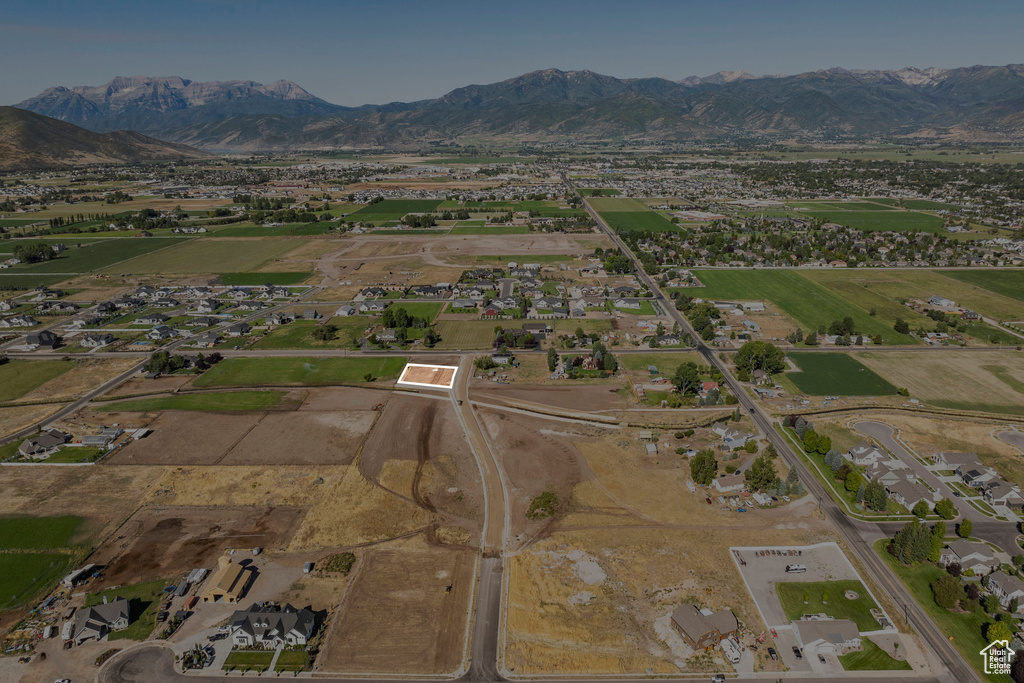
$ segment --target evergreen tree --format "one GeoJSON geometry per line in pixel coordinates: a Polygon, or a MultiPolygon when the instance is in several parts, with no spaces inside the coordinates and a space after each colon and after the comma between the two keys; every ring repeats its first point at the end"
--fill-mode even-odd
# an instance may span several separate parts
{"type": "Polygon", "coordinates": [[[863,503],[865,499],[866,493],[866,484],[861,484],[855,496],[855,501],[858,503],[863,503]]]}

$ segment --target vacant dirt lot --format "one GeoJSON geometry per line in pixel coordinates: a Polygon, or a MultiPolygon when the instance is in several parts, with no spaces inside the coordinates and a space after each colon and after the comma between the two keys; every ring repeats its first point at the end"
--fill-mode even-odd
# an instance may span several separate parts
{"type": "Polygon", "coordinates": [[[470,551],[408,546],[400,549],[378,549],[367,551],[360,562],[349,594],[336,616],[318,661],[318,670],[324,672],[388,672],[414,674],[441,674],[454,672],[462,661],[467,612],[473,582],[474,554],[470,551]]]}
{"type": "Polygon", "coordinates": [[[130,584],[161,578],[175,580],[195,567],[216,567],[217,558],[228,549],[260,547],[271,549],[286,546],[306,510],[299,507],[183,507],[146,506],[132,516],[105,545],[98,549],[90,561],[107,566],[96,588],[130,584]]]}
{"type": "MultiPolygon", "coordinates": [[[[159,415],[146,425],[154,431],[145,438],[120,449],[104,462],[110,465],[215,465],[259,423],[264,415],[259,413],[241,414],[222,414],[169,411],[159,415]]],[[[130,415],[138,417],[138,413],[109,413],[110,421],[117,421],[124,416],[130,415]]]]}
{"type": "Polygon", "coordinates": [[[190,383],[195,377],[186,375],[168,375],[153,379],[147,379],[141,376],[136,376],[121,384],[106,395],[108,397],[117,397],[160,392],[170,392],[178,389],[190,383]]]}
{"type": "Polygon", "coordinates": [[[579,412],[627,408],[629,404],[627,399],[619,393],[622,388],[622,382],[593,381],[585,380],[572,382],[567,387],[564,383],[552,386],[499,385],[482,379],[476,379],[471,386],[473,400],[491,403],[507,403],[514,406],[518,403],[531,403],[568,409],[579,412]]]}
{"type": "Polygon", "coordinates": [[[296,412],[268,413],[218,462],[223,465],[296,464],[350,464],[373,423],[375,413],[368,411],[347,411],[325,412],[302,411],[296,412]]]}

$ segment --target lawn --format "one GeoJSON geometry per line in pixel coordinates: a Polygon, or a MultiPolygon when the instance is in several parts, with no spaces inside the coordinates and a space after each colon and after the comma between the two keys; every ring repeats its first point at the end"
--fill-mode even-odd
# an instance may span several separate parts
{"type": "Polygon", "coordinates": [[[255,669],[266,670],[270,665],[273,659],[275,653],[272,649],[271,651],[231,651],[225,661],[223,669],[255,669]]]}
{"type": "Polygon", "coordinates": [[[334,339],[323,342],[313,337],[313,332],[318,326],[316,322],[311,320],[299,320],[274,328],[265,336],[254,344],[252,348],[265,350],[349,348],[353,343],[362,337],[367,327],[375,322],[377,318],[358,316],[336,317],[331,319],[329,324],[336,326],[338,330],[334,339]]]}
{"type": "MultiPolygon", "coordinates": [[[[976,269],[972,270],[944,270],[938,272],[947,277],[1020,301],[1024,301],[1024,269],[1009,270],[976,269]]],[[[1001,315],[993,311],[991,315],[1001,315]]]]}
{"type": "Polygon", "coordinates": [[[44,460],[40,463],[87,463],[94,462],[100,459],[107,451],[101,448],[76,446],[62,448],[57,452],[44,460]]]}
{"type": "Polygon", "coordinates": [[[271,358],[234,358],[223,360],[198,378],[194,384],[198,387],[229,386],[292,385],[327,385],[341,383],[362,382],[368,372],[376,379],[387,380],[396,377],[404,366],[407,359],[403,357],[383,356],[344,358],[338,357],[316,358],[293,357],[271,358]]]}
{"type": "Polygon", "coordinates": [[[110,267],[115,264],[147,254],[179,245],[183,245],[192,240],[185,238],[155,238],[118,238],[87,243],[80,247],[70,247],[59,257],[47,262],[31,264],[20,264],[12,268],[10,272],[28,272],[33,274],[52,273],[84,273],[110,267]]]}
{"type": "Polygon", "coordinates": [[[129,627],[125,630],[111,633],[107,638],[111,641],[123,639],[139,641],[145,640],[157,626],[156,618],[161,600],[164,596],[163,588],[173,583],[171,580],[159,579],[153,581],[111,589],[87,595],[85,606],[89,607],[101,604],[104,596],[109,600],[119,597],[127,598],[130,603],[129,627]]]}
{"type": "Polygon", "coordinates": [[[391,304],[390,309],[403,308],[409,316],[414,317],[426,318],[429,321],[433,321],[440,312],[444,305],[444,302],[432,302],[425,301],[421,302],[398,302],[391,304]]]}
{"type": "Polygon", "coordinates": [[[882,625],[871,615],[870,610],[878,607],[860,580],[836,580],[816,582],[776,582],[776,591],[788,621],[799,619],[802,615],[824,613],[836,619],[847,619],[854,622],[860,631],[871,631],[880,629],[882,625]],[[857,598],[852,600],[844,595],[846,591],[852,591],[857,594],[857,598]],[[827,600],[822,599],[827,591],[827,600]]]}
{"type": "Polygon", "coordinates": [[[264,273],[256,272],[221,273],[219,277],[222,284],[233,286],[255,286],[264,284],[281,285],[294,285],[302,283],[310,277],[311,272],[268,272],[264,273]]]}
{"type": "Polygon", "coordinates": [[[300,671],[304,669],[308,666],[309,656],[305,650],[282,650],[275,664],[274,670],[278,672],[283,671],[300,671]]]}
{"type": "Polygon", "coordinates": [[[646,300],[640,299],[640,308],[637,309],[619,306],[615,306],[614,308],[621,313],[642,316],[651,316],[655,315],[655,311],[651,302],[646,300]]]}
{"type": "Polygon", "coordinates": [[[943,218],[928,214],[910,211],[900,211],[882,210],[878,211],[811,211],[801,212],[803,215],[846,226],[857,230],[874,231],[887,231],[943,233],[943,218]]]}
{"type": "MultiPolygon", "coordinates": [[[[868,336],[881,335],[884,344],[906,345],[919,344],[913,337],[895,332],[892,326],[877,317],[870,316],[869,312],[793,270],[694,270],[695,274],[706,287],[698,290],[690,289],[678,290],[689,296],[699,296],[706,299],[743,300],[757,300],[768,299],[793,318],[806,331],[816,331],[820,325],[828,326],[832,322],[848,316],[853,318],[858,333],[868,336]]],[[[907,309],[909,319],[912,313],[907,309]]]]}
{"type": "Polygon", "coordinates": [[[54,517],[0,517],[0,549],[27,549],[38,550],[70,547],[72,537],[82,522],[82,518],[74,516],[58,516],[54,517]]]}
{"type": "Polygon", "coordinates": [[[211,412],[252,411],[268,410],[279,404],[284,395],[282,391],[234,391],[197,394],[178,394],[170,396],[100,404],[100,410],[104,412],[152,412],[169,410],[211,412]]]}
{"type": "Polygon", "coordinates": [[[73,361],[53,360],[12,360],[0,366],[0,401],[11,401],[22,397],[40,386],[72,369],[77,364],[73,361]]]}
{"type": "Polygon", "coordinates": [[[859,396],[893,395],[897,393],[896,387],[846,353],[802,352],[789,353],[789,357],[802,371],[786,373],[786,377],[792,381],[800,391],[806,394],[818,396],[828,395],[859,396]]]}
{"type": "Polygon", "coordinates": [[[658,368],[658,376],[672,376],[679,365],[684,362],[696,362],[700,365],[706,365],[696,353],[676,353],[668,354],[651,352],[653,353],[632,353],[616,355],[620,366],[630,371],[642,371],[646,374],[648,365],[652,365],[658,368]]]}
{"type": "Polygon", "coordinates": [[[52,588],[67,571],[74,558],[70,555],[59,553],[21,552],[0,553],[0,610],[10,609],[26,604],[33,603],[52,588]]]}
{"type": "Polygon", "coordinates": [[[882,671],[901,670],[912,670],[911,666],[907,661],[895,659],[865,636],[862,640],[863,650],[851,652],[838,658],[845,671],[859,671],[878,670],[882,671]]]}
{"type": "Polygon", "coordinates": [[[484,225],[480,226],[464,225],[465,220],[451,230],[449,234],[456,235],[507,235],[526,234],[531,231],[530,226],[524,225],[509,226],[499,225],[484,225]]]}
{"type": "MultiPolygon", "coordinates": [[[[946,572],[932,564],[923,564],[913,568],[905,566],[884,550],[889,540],[881,539],[875,543],[875,549],[883,558],[893,572],[900,578],[938,627],[950,639],[966,661],[980,673],[982,661],[978,654],[988,643],[984,636],[984,630],[993,620],[980,610],[971,613],[949,611],[935,604],[930,584],[946,572]]],[[[986,676],[985,681],[1003,681],[1007,683],[1011,680],[1009,676],[986,676]]]]}
{"type": "Polygon", "coordinates": [[[373,204],[366,205],[349,215],[359,220],[360,219],[379,220],[379,214],[389,214],[403,216],[409,213],[421,213],[433,211],[441,204],[442,200],[404,200],[386,200],[373,204]]]}
{"type": "Polygon", "coordinates": [[[116,268],[108,268],[107,273],[203,273],[252,272],[275,259],[303,246],[303,241],[260,239],[221,239],[216,237],[182,241],[175,247],[135,258],[121,263],[116,268]]]}
{"type": "Polygon", "coordinates": [[[495,338],[494,327],[503,323],[510,325],[509,321],[500,321],[472,320],[464,321],[442,320],[435,325],[435,329],[441,337],[441,341],[434,347],[440,350],[453,349],[490,349],[495,338]]]}

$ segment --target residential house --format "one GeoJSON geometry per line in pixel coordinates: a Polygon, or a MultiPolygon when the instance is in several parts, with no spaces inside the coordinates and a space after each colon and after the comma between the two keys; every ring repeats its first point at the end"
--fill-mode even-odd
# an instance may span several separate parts
{"type": "Polygon", "coordinates": [[[122,310],[137,308],[141,306],[143,302],[141,300],[134,298],[121,298],[121,299],[113,301],[115,308],[122,310]]]}
{"type": "Polygon", "coordinates": [[[180,305],[179,301],[173,298],[168,297],[154,300],[153,305],[157,307],[166,308],[170,308],[175,307],[180,305]]]}
{"type": "Polygon", "coordinates": [[[359,307],[359,311],[363,313],[369,313],[382,312],[387,309],[389,303],[385,301],[365,301],[360,303],[359,307]]]}
{"type": "Polygon", "coordinates": [[[886,486],[904,480],[917,481],[916,474],[911,470],[907,464],[900,460],[892,459],[886,459],[873,462],[865,467],[864,476],[870,481],[877,481],[886,486]]]}
{"type": "Polygon", "coordinates": [[[360,295],[365,298],[373,298],[386,297],[389,291],[381,287],[368,287],[361,290],[360,295]]]}
{"type": "Polygon", "coordinates": [[[0,311],[8,311],[13,310],[13,308],[17,307],[17,303],[11,300],[0,300],[0,311]]]}
{"type": "Polygon", "coordinates": [[[146,336],[149,340],[156,341],[162,341],[167,339],[174,335],[174,331],[169,327],[165,325],[158,325],[149,331],[146,336]]]}
{"type": "Polygon", "coordinates": [[[237,308],[244,311],[258,311],[264,309],[264,303],[257,301],[244,301],[239,304],[237,308]]]}
{"type": "Polygon", "coordinates": [[[673,611],[671,618],[671,625],[683,638],[693,650],[711,650],[721,641],[735,634],[738,629],[738,622],[734,614],[728,610],[713,612],[708,609],[699,610],[695,604],[684,604],[673,611]]]}
{"type": "Polygon", "coordinates": [[[187,321],[185,324],[189,326],[200,327],[209,327],[217,324],[221,322],[218,318],[214,318],[209,316],[196,316],[187,321]]]}
{"type": "Polygon", "coordinates": [[[614,306],[617,308],[622,308],[638,310],[642,307],[641,300],[634,298],[620,298],[614,301],[614,306]]]}
{"type": "Polygon", "coordinates": [[[18,451],[21,456],[29,458],[39,459],[47,457],[58,450],[71,439],[70,435],[55,429],[49,429],[33,437],[25,439],[20,445],[18,451]]]}
{"type": "Polygon", "coordinates": [[[713,485],[715,489],[722,493],[729,493],[744,491],[746,486],[745,476],[738,474],[728,474],[720,476],[714,480],[713,485]]]}
{"type": "Polygon", "coordinates": [[[1024,498],[1021,497],[1020,490],[1018,486],[1000,478],[986,482],[981,488],[982,494],[987,502],[991,505],[1003,505],[1011,508],[1018,509],[1024,507],[1024,498]]]}
{"type": "Polygon", "coordinates": [[[115,339],[112,334],[85,334],[80,341],[80,345],[87,348],[99,348],[113,343],[115,339]]]}
{"type": "Polygon", "coordinates": [[[343,305],[339,307],[335,313],[335,316],[340,317],[348,317],[353,316],[358,314],[358,309],[351,305],[343,305]]]}
{"type": "Polygon", "coordinates": [[[83,607],[76,612],[72,638],[76,644],[80,645],[85,641],[91,639],[101,640],[110,633],[127,629],[129,625],[130,613],[130,604],[128,600],[122,597],[116,597],[111,601],[90,607],[83,607]]]}
{"type": "Polygon", "coordinates": [[[194,341],[194,346],[201,348],[212,348],[221,341],[221,337],[215,332],[209,332],[204,334],[194,341]]]}
{"type": "Polygon", "coordinates": [[[216,311],[220,304],[216,300],[208,298],[198,300],[195,309],[196,312],[204,314],[212,313],[216,311]]]}
{"type": "Polygon", "coordinates": [[[12,316],[6,318],[0,319],[0,328],[32,327],[40,323],[34,318],[30,316],[21,314],[12,316]]]}
{"type": "Polygon", "coordinates": [[[814,620],[798,620],[794,622],[795,630],[806,654],[826,654],[843,655],[849,652],[863,649],[861,637],[856,624],[850,620],[840,619],[816,619],[814,620]]]}
{"type": "Polygon", "coordinates": [[[949,543],[940,555],[940,562],[947,565],[956,563],[960,565],[963,570],[972,570],[975,575],[984,575],[997,568],[1002,564],[993,551],[986,543],[961,539],[949,543]]]}
{"type": "Polygon", "coordinates": [[[386,343],[393,343],[397,341],[397,331],[393,328],[386,328],[376,334],[376,337],[379,342],[386,343]]]}
{"type": "Polygon", "coordinates": [[[998,598],[1000,603],[1004,608],[1009,606],[1011,600],[1016,599],[1021,603],[1024,603],[1024,581],[1017,577],[1008,575],[1000,570],[989,575],[988,585],[987,588],[998,598]]]}
{"type": "Polygon", "coordinates": [[[152,313],[141,316],[132,321],[132,324],[145,325],[160,325],[168,320],[168,316],[157,313],[152,313]]]}
{"type": "Polygon", "coordinates": [[[888,460],[889,456],[876,447],[866,441],[863,441],[850,449],[847,453],[843,453],[843,457],[847,460],[857,465],[867,466],[883,460],[888,460]]]}
{"type": "Polygon", "coordinates": [[[97,305],[97,313],[104,315],[108,315],[112,313],[118,309],[113,302],[107,301],[101,303],[97,305]]]}
{"type": "Polygon", "coordinates": [[[922,500],[930,504],[932,501],[932,494],[924,485],[907,479],[903,479],[885,486],[886,490],[891,498],[908,509],[912,509],[916,504],[922,500]]]}
{"type": "Polygon", "coordinates": [[[228,326],[226,330],[227,335],[231,337],[238,337],[246,334],[251,330],[251,326],[244,322],[240,322],[228,326]]]}
{"type": "Polygon", "coordinates": [[[478,303],[476,300],[469,298],[461,298],[453,300],[451,304],[452,308],[467,309],[475,309],[478,307],[478,303]]]}
{"type": "Polygon", "coordinates": [[[218,568],[209,579],[200,593],[200,597],[203,602],[225,603],[234,604],[243,596],[253,577],[253,572],[240,565],[234,563],[226,556],[221,556],[218,561],[218,568]]]}
{"type": "Polygon", "coordinates": [[[733,428],[723,421],[715,423],[712,428],[713,432],[721,437],[726,447],[730,449],[744,446],[748,440],[755,437],[755,435],[741,432],[733,428]]]}
{"type": "Polygon", "coordinates": [[[53,349],[57,347],[61,339],[52,332],[45,330],[38,332],[27,335],[25,345],[28,350],[35,350],[41,348],[46,348],[53,349]]]}
{"type": "Polygon", "coordinates": [[[275,649],[288,646],[305,646],[313,636],[316,628],[315,614],[308,608],[297,609],[289,604],[280,606],[261,603],[254,604],[247,610],[234,612],[229,621],[230,637],[233,646],[243,648],[259,646],[269,649],[275,649]]]}
{"type": "Polygon", "coordinates": [[[952,470],[957,472],[958,476],[963,476],[963,472],[973,469],[978,469],[982,467],[979,457],[976,453],[960,452],[937,452],[932,455],[933,463],[942,467],[942,469],[952,470]],[[964,471],[959,471],[962,467],[964,471]]]}
{"type": "Polygon", "coordinates": [[[85,446],[101,448],[108,448],[118,437],[124,433],[124,430],[116,427],[102,429],[99,434],[84,435],[81,439],[81,444],[85,446]]]}

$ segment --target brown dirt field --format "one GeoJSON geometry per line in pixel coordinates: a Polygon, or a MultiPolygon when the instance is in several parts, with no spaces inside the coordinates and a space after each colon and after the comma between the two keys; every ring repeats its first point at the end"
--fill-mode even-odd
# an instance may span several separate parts
{"type": "Polygon", "coordinates": [[[581,412],[601,410],[622,409],[628,407],[628,400],[618,393],[622,386],[621,382],[607,383],[575,382],[572,386],[558,385],[546,385],[539,387],[508,385],[500,385],[481,379],[473,380],[471,387],[473,400],[491,403],[515,402],[519,401],[534,403],[568,409],[581,412]]]}
{"type": "Polygon", "coordinates": [[[100,540],[122,523],[137,507],[142,499],[151,492],[164,469],[144,467],[121,468],[95,467],[6,467],[0,481],[0,514],[23,514],[36,515],[43,511],[49,515],[78,515],[86,520],[73,542],[79,543],[100,540]]]}
{"type": "Polygon", "coordinates": [[[570,440],[552,433],[542,433],[541,429],[563,429],[559,424],[519,415],[504,413],[482,409],[480,414],[494,453],[504,471],[511,486],[509,493],[512,526],[511,531],[513,545],[526,542],[539,533],[551,523],[551,519],[527,520],[526,513],[532,500],[545,491],[554,489],[560,501],[568,501],[574,485],[593,476],[583,458],[570,440]]]}
{"type": "Polygon", "coordinates": [[[59,411],[64,406],[60,404],[44,404],[42,405],[35,405],[0,408],[0,437],[15,433],[36,423],[59,411]]]}
{"type": "Polygon", "coordinates": [[[119,397],[160,392],[170,392],[188,385],[195,377],[184,375],[170,375],[153,379],[149,379],[139,376],[133,377],[107,393],[105,397],[119,397]]]}
{"type": "Polygon", "coordinates": [[[115,289],[109,286],[87,287],[67,296],[62,298],[63,300],[75,302],[92,302],[112,298],[123,292],[129,291],[127,288],[115,289]]]}
{"type": "Polygon", "coordinates": [[[296,412],[267,413],[217,464],[229,465],[294,464],[350,465],[374,421],[374,413],[367,411],[346,411],[316,412],[305,410],[296,412]]]}
{"type": "Polygon", "coordinates": [[[364,410],[369,411],[378,403],[385,402],[391,396],[390,392],[371,389],[344,387],[334,387],[314,388],[306,388],[307,397],[299,410],[306,411],[357,411],[364,410]]]}
{"type": "Polygon", "coordinates": [[[178,507],[148,506],[139,510],[117,531],[117,535],[97,550],[89,560],[107,567],[95,588],[132,584],[160,578],[176,579],[197,567],[215,568],[217,558],[229,549],[260,547],[271,549],[286,546],[306,511],[301,507],[178,507]]]}
{"type": "Polygon", "coordinates": [[[457,369],[453,367],[423,367],[407,365],[402,374],[399,381],[410,382],[425,384],[446,388],[450,385],[457,369]]]}
{"type": "Polygon", "coordinates": [[[58,377],[47,382],[22,397],[20,401],[57,400],[74,400],[87,391],[95,388],[138,363],[138,359],[126,358],[112,358],[110,359],[91,359],[78,362],[74,368],[58,377]]]}
{"type": "MultiPolygon", "coordinates": [[[[146,437],[118,450],[103,462],[109,465],[215,465],[259,423],[265,415],[259,413],[241,414],[222,414],[174,411],[166,411],[151,421],[146,425],[154,431],[146,437]]],[[[124,421],[127,415],[139,419],[140,413],[108,413],[110,422],[124,421]]]]}
{"type": "Polygon", "coordinates": [[[377,549],[368,551],[358,565],[350,593],[336,616],[318,660],[317,669],[322,672],[388,672],[412,674],[442,674],[454,672],[462,662],[467,611],[473,583],[474,555],[471,551],[445,550],[435,548],[377,549]],[[453,591],[445,592],[450,584],[453,591]]]}

